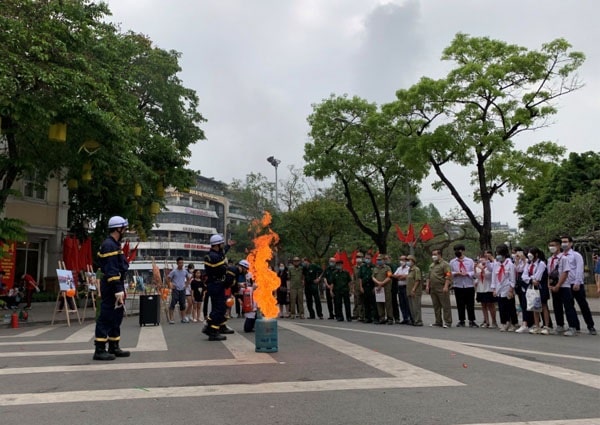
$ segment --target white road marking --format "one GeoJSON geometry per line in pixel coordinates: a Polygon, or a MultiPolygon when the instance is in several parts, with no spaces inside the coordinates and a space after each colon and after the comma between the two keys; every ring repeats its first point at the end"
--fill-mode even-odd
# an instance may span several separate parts
{"type": "Polygon", "coordinates": [[[278,363],[269,353],[257,353],[255,350],[255,344],[243,336],[238,333],[227,335],[227,340],[223,341],[223,343],[227,349],[231,352],[235,359],[241,362],[247,362],[255,364],[262,363],[278,363]]]}
{"type": "Polygon", "coordinates": [[[600,418],[586,418],[584,419],[568,419],[548,420],[536,421],[514,422],[492,423],[463,424],[459,425],[596,425],[600,424],[600,418]]]}
{"type": "Polygon", "coordinates": [[[159,398],[174,398],[248,394],[255,395],[259,394],[315,392],[349,390],[361,390],[395,388],[431,387],[428,382],[411,382],[401,378],[359,378],[330,380],[310,381],[276,382],[253,384],[210,385],[206,386],[142,388],[76,391],[43,393],[0,394],[0,406],[8,406],[61,403],[75,403],[97,401],[123,400],[159,398]]]}
{"type": "MultiPolygon", "coordinates": [[[[222,366],[230,366],[252,364],[272,363],[275,361],[260,361],[237,359],[218,359],[214,360],[202,360],[182,361],[160,362],[127,363],[107,362],[82,365],[66,365],[48,366],[0,369],[0,376],[7,375],[33,374],[40,373],[86,372],[113,371],[156,369],[182,368],[191,367],[222,366]]],[[[90,355],[90,360],[93,353],[90,349],[85,352],[90,355]]]]}
{"type": "Polygon", "coordinates": [[[52,330],[57,328],[56,327],[50,326],[46,326],[44,327],[36,328],[31,330],[20,333],[16,335],[0,335],[0,338],[18,338],[35,337],[47,332],[48,332],[52,330]]]}
{"type": "Polygon", "coordinates": [[[94,336],[95,328],[95,323],[92,323],[78,330],[72,334],[68,337],[64,339],[64,343],[80,343],[87,342],[91,341],[94,336]]]}
{"type": "Polygon", "coordinates": [[[417,337],[357,329],[337,327],[324,325],[316,325],[308,324],[303,326],[328,328],[347,331],[380,335],[408,340],[458,353],[488,361],[498,363],[506,366],[520,368],[532,372],[556,378],[596,389],[600,389],[600,376],[557,366],[521,359],[516,363],[514,357],[475,347],[468,344],[454,341],[421,337],[417,337]]]}
{"type": "Polygon", "coordinates": [[[439,386],[463,386],[464,384],[444,376],[413,365],[362,346],[348,342],[342,339],[308,329],[302,326],[296,325],[289,322],[284,322],[279,324],[280,327],[290,330],[327,347],[366,364],[394,377],[401,378],[407,382],[412,382],[415,386],[419,386],[426,382],[428,387],[439,386]]]}
{"type": "Polygon", "coordinates": [[[157,326],[149,327],[143,326],[145,327],[140,327],[140,331],[138,341],[136,348],[136,351],[167,351],[168,349],[165,337],[161,326],[157,326]]]}
{"type": "Polygon", "coordinates": [[[557,357],[567,359],[579,360],[593,362],[600,362],[600,358],[586,357],[555,353],[545,352],[530,350],[507,347],[489,345],[473,343],[469,342],[464,344],[469,346],[499,350],[516,352],[528,354],[545,356],[552,357],[557,357]]]}

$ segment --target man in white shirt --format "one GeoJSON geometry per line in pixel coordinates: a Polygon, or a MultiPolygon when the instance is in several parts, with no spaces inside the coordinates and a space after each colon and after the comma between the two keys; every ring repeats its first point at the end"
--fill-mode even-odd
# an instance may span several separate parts
{"type": "MultiPolygon", "coordinates": [[[[576,301],[579,306],[582,315],[587,326],[588,330],[591,335],[596,335],[595,325],[589,305],[586,298],[584,282],[584,260],[580,253],[572,249],[573,244],[573,240],[571,236],[563,236],[561,239],[561,244],[566,242],[569,248],[568,251],[574,257],[575,263],[575,280],[571,287],[574,300],[576,301]]],[[[578,326],[577,331],[580,330],[578,326]]]]}
{"type": "Polygon", "coordinates": [[[559,278],[557,284],[550,291],[559,292],[569,327],[563,336],[572,336],[576,335],[576,330],[579,326],[579,321],[574,306],[574,300],[572,292],[572,287],[576,281],[576,261],[575,257],[570,250],[569,237],[561,238],[561,244],[562,254],[559,260],[558,268],[559,278]]]}
{"type": "Polygon", "coordinates": [[[465,309],[467,313],[469,322],[469,327],[474,328],[479,327],[475,321],[475,312],[474,308],[475,298],[474,275],[474,261],[464,255],[466,247],[462,244],[456,244],[454,248],[455,257],[449,262],[453,280],[453,285],[458,313],[459,319],[457,327],[465,327],[465,309]]]}
{"type": "Polygon", "coordinates": [[[407,283],[406,279],[410,270],[410,266],[407,263],[406,255],[400,255],[400,261],[399,266],[395,271],[393,276],[398,282],[398,293],[399,307],[402,314],[403,319],[399,324],[409,324],[413,323],[413,319],[411,315],[408,302],[408,298],[406,288],[407,283]]]}

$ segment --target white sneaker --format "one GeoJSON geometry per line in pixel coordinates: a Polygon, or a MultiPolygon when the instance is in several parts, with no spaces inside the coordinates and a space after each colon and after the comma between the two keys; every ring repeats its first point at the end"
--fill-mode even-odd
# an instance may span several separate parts
{"type": "Polygon", "coordinates": [[[541,334],[542,329],[536,326],[534,326],[530,328],[529,331],[530,334],[541,334]]]}
{"type": "Polygon", "coordinates": [[[577,335],[576,334],[576,330],[573,328],[568,328],[563,334],[563,336],[568,336],[568,337],[577,335]]]}
{"type": "Polygon", "coordinates": [[[505,324],[501,324],[499,328],[500,332],[507,332],[509,327],[509,324],[507,323],[505,324]]]}
{"type": "Polygon", "coordinates": [[[514,332],[519,333],[525,333],[529,331],[529,327],[524,325],[522,325],[514,332]]]}
{"type": "Polygon", "coordinates": [[[510,332],[515,332],[515,331],[517,328],[513,324],[509,324],[507,331],[510,332]]]}
{"type": "Polygon", "coordinates": [[[563,326],[556,326],[554,329],[554,334],[559,334],[564,332],[565,330],[563,326]]]}
{"type": "Polygon", "coordinates": [[[541,329],[540,334],[545,335],[549,335],[550,333],[550,329],[546,326],[545,326],[541,329]]]}

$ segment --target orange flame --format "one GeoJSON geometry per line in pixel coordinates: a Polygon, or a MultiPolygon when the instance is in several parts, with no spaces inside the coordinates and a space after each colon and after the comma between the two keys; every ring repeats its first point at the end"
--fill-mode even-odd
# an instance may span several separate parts
{"type": "Polygon", "coordinates": [[[268,267],[273,255],[271,246],[277,244],[279,240],[279,236],[268,227],[271,222],[271,216],[269,212],[265,211],[261,220],[254,220],[251,225],[252,230],[256,236],[253,240],[254,247],[247,258],[250,264],[250,271],[257,287],[253,293],[254,299],[264,317],[269,319],[277,317],[279,312],[274,292],[280,285],[280,280],[276,273],[268,267]]]}

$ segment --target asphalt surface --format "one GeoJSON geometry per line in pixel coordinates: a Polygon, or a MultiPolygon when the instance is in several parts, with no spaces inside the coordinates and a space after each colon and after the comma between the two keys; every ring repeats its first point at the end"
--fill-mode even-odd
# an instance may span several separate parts
{"type": "Polygon", "coordinates": [[[4,385],[0,400],[0,423],[8,425],[83,423],[88,424],[156,424],[194,422],[213,424],[255,423],[262,424],[487,424],[600,425],[600,337],[583,333],[573,337],[503,333],[492,329],[430,328],[434,313],[424,300],[423,318],[426,326],[382,325],[326,320],[278,319],[278,353],[255,353],[254,334],[243,334],[243,319],[231,319],[230,324],[237,332],[225,342],[209,342],[201,332],[202,323],[168,325],[163,319],[161,325],[140,327],[133,302],[122,327],[122,347],[133,351],[131,356],[110,362],[92,361],[93,313],[88,309],[84,323],[67,326],[64,313],[50,326],[54,305],[34,305],[29,322],[14,329],[6,325],[0,329],[0,380],[4,385]]]}

